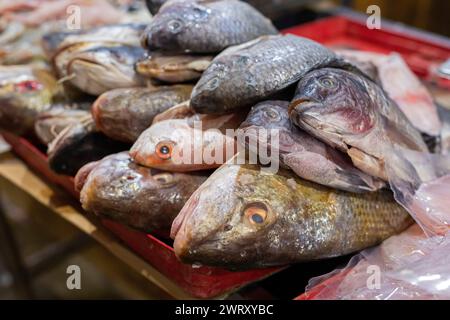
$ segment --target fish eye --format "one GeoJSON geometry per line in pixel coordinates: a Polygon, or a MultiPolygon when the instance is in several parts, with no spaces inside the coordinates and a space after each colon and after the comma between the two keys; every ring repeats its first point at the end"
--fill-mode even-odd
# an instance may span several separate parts
{"type": "Polygon", "coordinates": [[[155,149],[156,153],[158,157],[164,160],[167,160],[171,158],[173,149],[173,143],[169,141],[163,141],[158,143],[155,149]]]}
{"type": "Polygon", "coordinates": [[[251,225],[256,225],[254,226],[262,225],[266,222],[268,214],[268,209],[266,205],[262,203],[251,203],[246,206],[244,210],[244,215],[245,217],[251,225]]]}
{"type": "Polygon", "coordinates": [[[152,177],[158,182],[162,184],[168,184],[172,182],[173,182],[173,175],[169,173],[163,173],[155,175],[152,177]]]}
{"type": "Polygon", "coordinates": [[[169,21],[168,26],[169,31],[175,34],[181,31],[181,30],[183,26],[183,22],[180,20],[177,19],[169,21]]]}
{"type": "Polygon", "coordinates": [[[216,77],[212,78],[208,83],[207,86],[209,90],[214,90],[219,87],[220,81],[218,77],[216,77]]]}
{"type": "Polygon", "coordinates": [[[281,120],[280,114],[276,111],[272,109],[267,109],[264,113],[264,114],[270,121],[277,122],[281,120]]]}
{"type": "Polygon", "coordinates": [[[321,79],[320,78],[320,83],[323,87],[328,88],[334,88],[336,84],[335,83],[333,79],[326,77],[321,79]]]}

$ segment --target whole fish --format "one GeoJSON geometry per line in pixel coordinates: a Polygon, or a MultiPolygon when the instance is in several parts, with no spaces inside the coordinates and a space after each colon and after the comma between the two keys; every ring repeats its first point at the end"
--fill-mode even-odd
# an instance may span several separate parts
{"type": "Polygon", "coordinates": [[[82,43],[70,46],[55,56],[54,63],[61,78],[68,81],[76,87],[85,92],[94,95],[99,95],[112,89],[130,87],[142,85],[143,81],[135,71],[134,67],[136,62],[142,59],[145,55],[144,50],[140,47],[117,44],[96,43],[82,43]]]}
{"type": "Polygon", "coordinates": [[[288,111],[289,102],[281,101],[267,101],[258,104],[252,108],[247,118],[241,126],[245,137],[250,137],[244,141],[247,149],[261,157],[272,153],[273,149],[278,149],[281,164],[295,172],[300,178],[337,189],[353,192],[360,192],[375,191],[385,186],[383,182],[368,175],[355,168],[347,156],[295,127],[290,121],[288,111]],[[272,143],[272,134],[278,134],[278,145],[272,143]]]}
{"type": "Polygon", "coordinates": [[[383,163],[388,160],[388,149],[395,144],[416,151],[429,152],[420,134],[412,125],[396,105],[377,84],[360,75],[343,70],[328,68],[324,68],[319,70],[313,71],[300,80],[295,97],[290,106],[290,119],[301,128],[322,141],[348,154],[357,168],[371,175],[388,181],[383,163]]]}
{"type": "Polygon", "coordinates": [[[321,45],[311,40],[293,35],[285,35],[283,36],[266,36],[239,46],[229,48],[216,57],[197,83],[191,97],[191,104],[194,110],[200,113],[228,113],[240,108],[251,106],[259,102],[269,99],[295,83],[310,70],[333,65],[345,65],[344,61],[340,60],[333,52],[321,45]]]}
{"type": "Polygon", "coordinates": [[[166,3],[154,17],[144,34],[142,43],[144,47],[150,50],[160,50],[176,52],[211,53],[217,53],[228,47],[249,41],[263,35],[271,35],[279,33],[269,20],[251,6],[238,0],[201,0],[197,1],[174,1],[166,3]]]}
{"type": "Polygon", "coordinates": [[[431,94],[418,78],[411,70],[401,56],[395,53],[388,55],[379,54],[368,52],[345,50],[339,50],[337,53],[347,58],[359,60],[361,62],[367,62],[372,63],[376,66],[379,79],[383,88],[392,100],[394,100],[406,116],[417,129],[422,132],[432,136],[438,136],[442,126],[439,116],[437,107],[431,94]]]}
{"type": "Polygon", "coordinates": [[[59,88],[55,79],[46,69],[37,69],[27,66],[0,66],[0,128],[7,130],[20,135],[25,134],[33,130],[35,121],[39,113],[48,110],[51,106],[54,99],[59,93],[59,88]]]}
{"type": "Polygon", "coordinates": [[[141,165],[162,170],[178,172],[186,172],[191,171],[206,170],[218,167],[229,159],[234,156],[236,149],[235,136],[230,136],[225,134],[226,129],[237,129],[246,115],[240,114],[231,114],[223,116],[204,116],[196,115],[186,119],[177,119],[161,121],[154,124],[142,133],[131,149],[130,154],[134,161],[141,165]]]}
{"type": "Polygon", "coordinates": [[[340,256],[372,246],[401,231],[411,224],[412,220],[406,211],[394,201],[391,192],[387,190],[361,194],[356,194],[338,191],[305,181],[287,172],[281,171],[277,174],[263,174],[258,166],[223,165],[189,199],[174,222],[170,236],[175,239],[174,246],[176,255],[182,262],[241,269],[282,265],[340,256]]]}
{"type": "Polygon", "coordinates": [[[136,64],[136,71],[141,75],[159,81],[171,83],[180,83],[192,81],[199,79],[204,70],[206,70],[213,58],[212,56],[192,55],[169,55],[158,53],[151,53],[149,57],[141,61],[136,64]]]}
{"type": "Polygon", "coordinates": [[[139,135],[151,125],[154,117],[167,109],[188,99],[192,90],[192,86],[186,85],[177,85],[173,86],[165,86],[154,88],[138,88],[118,89],[107,92],[100,96],[94,104],[92,110],[93,116],[95,120],[97,128],[106,135],[114,139],[131,143],[135,142],[139,135]]]}
{"type": "Polygon", "coordinates": [[[165,172],[156,172],[151,169],[140,166],[132,162],[127,152],[111,155],[95,163],[87,165],[80,170],[75,179],[77,187],[81,187],[80,199],[84,209],[102,217],[112,219],[139,230],[146,232],[155,232],[168,234],[172,223],[178,213],[194,191],[206,180],[206,176],[198,174],[185,174],[165,172]]]}
{"type": "Polygon", "coordinates": [[[59,174],[74,176],[81,167],[91,162],[99,160],[108,155],[127,150],[129,149],[129,145],[115,141],[107,137],[96,129],[91,115],[90,114],[83,119],[65,128],[59,134],[48,146],[48,160],[50,168],[55,172],[59,174]]]}
{"type": "Polygon", "coordinates": [[[120,24],[101,26],[87,30],[63,32],[52,32],[43,36],[42,41],[42,46],[48,58],[52,59],[56,53],[73,45],[83,43],[109,43],[120,44],[130,46],[140,46],[140,38],[147,25],[135,23],[129,23],[127,24],[120,24]]]}
{"type": "Polygon", "coordinates": [[[63,130],[70,125],[80,123],[84,119],[90,115],[90,111],[76,108],[68,108],[64,106],[59,106],[57,107],[53,107],[49,110],[39,114],[35,122],[34,129],[35,133],[38,138],[43,144],[47,145],[53,141],[59,134],[63,130]]]}

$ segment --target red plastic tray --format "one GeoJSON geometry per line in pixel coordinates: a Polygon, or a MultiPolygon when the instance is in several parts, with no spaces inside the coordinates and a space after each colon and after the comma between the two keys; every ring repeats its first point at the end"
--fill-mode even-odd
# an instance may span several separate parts
{"type": "MultiPolygon", "coordinates": [[[[267,277],[284,268],[271,268],[234,272],[223,269],[207,267],[194,267],[180,262],[175,256],[173,248],[152,235],[137,231],[107,219],[102,219],[102,224],[130,247],[134,251],[159,271],[176,283],[188,293],[197,298],[209,298],[225,294],[251,283],[267,277]]],[[[56,174],[49,168],[46,155],[25,139],[6,132],[2,132],[3,137],[11,146],[13,151],[31,167],[53,183],[61,186],[71,194],[78,199],[79,195],[74,189],[73,178],[56,174]]]]}
{"type": "Polygon", "coordinates": [[[344,16],[334,16],[336,17],[327,18],[284,30],[283,33],[288,33],[310,38],[316,41],[333,48],[347,48],[387,54],[392,52],[396,52],[402,55],[406,62],[417,75],[423,78],[435,80],[439,84],[450,88],[450,80],[444,78],[438,77],[435,72],[438,66],[450,58],[450,40],[443,41],[427,34],[416,31],[407,32],[407,28],[394,27],[391,23],[382,23],[382,29],[378,30],[370,30],[362,21],[344,16]]]}

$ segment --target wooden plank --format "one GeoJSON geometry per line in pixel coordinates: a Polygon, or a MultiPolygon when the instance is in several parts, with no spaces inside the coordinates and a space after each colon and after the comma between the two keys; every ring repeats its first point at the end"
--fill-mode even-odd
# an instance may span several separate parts
{"type": "Polygon", "coordinates": [[[177,299],[194,299],[191,296],[133,252],[127,248],[107,231],[90,221],[76,205],[71,204],[72,200],[62,192],[53,188],[36,175],[20,160],[15,157],[10,153],[0,154],[0,175],[13,184],[30,195],[40,203],[47,207],[53,212],[93,238],[111,252],[112,254],[135,270],[148,280],[166,292],[171,296],[177,299]]]}

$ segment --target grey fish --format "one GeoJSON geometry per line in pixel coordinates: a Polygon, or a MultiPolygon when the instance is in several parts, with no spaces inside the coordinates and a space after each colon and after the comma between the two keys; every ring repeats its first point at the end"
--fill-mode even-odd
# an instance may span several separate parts
{"type": "Polygon", "coordinates": [[[296,95],[290,106],[290,118],[298,126],[312,135],[330,145],[348,154],[357,168],[373,176],[388,180],[384,167],[384,162],[388,160],[390,147],[395,145],[422,152],[429,152],[421,136],[398,107],[384,92],[377,84],[359,75],[344,70],[325,68],[308,73],[298,84],[296,95]]]}
{"type": "Polygon", "coordinates": [[[207,176],[193,173],[186,174],[163,172],[143,167],[133,163],[127,152],[123,152],[109,156],[97,162],[89,164],[80,169],[75,179],[75,183],[80,191],[80,199],[83,207],[86,211],[91,212],[103,218],[108,218],[145,232],[156,232],[168,235],[172,223],[178,213],[194,191],[206,180],[207,176]]]}
{"type": "Polygon", "coordinates": [[[263,174],[258,166],[223,165],[189,199],[174,222],[170,236],[175,239],[174,246],[177,257],[186,263],[190,263],[239,269],[275,266],[328,258],[348,254],[372,246],[405,229],[412,223],[412,219],[406,211],[394,201],[392,193],[386,190],[361,194],[341,192],[302,180],[288,172],[281,171],[277,174],[263,174]]]}
{"type": "Polygon", "coordinates": [[[212,56],[196,55],[169,55],[161,53],[152,53],[145,59],[136,63],[136,71],[141,75],[156,80],[169,83],[180,83],[198,80],[201,76],[204,70],[206,70],[213,58],[212,56]]]}
{"type": "Polygon", "coordinates": [[[69,81],[73,85],[83,91],[92,95],[99,95],[107,91],[118,88],[123,88],[143,85],[145,81],[135,72],[135,64],[145,56],[145,52],[141,47],[116,44],[98,43],[94,42],[91,43],[87,42],[73,45],[62,51],[54,57],[54,63],[61,79],[69,81]]]}
{"type": "Polygon", "coordinates": [[[289,102],[281,101],[267,101],[258,104],[252,108],[247,118],[241,126],[245,137],[249,138],[244,141],[247,149],[261,157],[278,148],[281,164],[295,172],[301,178],[326,186],[350,192],[360,192],[375,191],[385,186],[383,182],[368,175],[355,168],[347,156],[295,127],[290,121],[288,111],[289,102]],[[272,144],[271,130],[277,130],[279,145],[272,144]],[[264,152],[258,152],[263,148],[264,152]]]}
{"type": "Polygon", "coordinates": [[[129,149],[129,145],[110,139],[96,129],[91,115],[89,115],[77,123],[70,125],[60,132],[58,136],[49,144],[48,151],[48,160],[50,168],[55,172],[59,174],[74,176],[81,167],[91,162],[99,160],[108,155],[124,151],[129,149]]]}
{"type": "Polygon", "coordinates": [[[152,123],[155,116],[168,109],[188,99],[193,87],[189,85],[175,85],[173,86],[165,86],[153,88],[140,88],[118,89],[107,92],[100,96],[94,104],[92,110],[93,115],[98,129],[111,138],[122,141],[131,143],[135,142],[142,132],[146,130],[152,123]]]}
{"type": "Polygon", "coordinates": [[[228,113],[244,107],[249,107],[257,103],[271,98],[285,89],[299,81],[301,77],[311,70],[331,65],[347,65],[331,51],[323,46],[311,40],[293,35],[286,35],[282,36],[266,36],[239,46],[229,48],[215,58],[209,68],[205,71],[195,87],[191,99],[191,105],[198,113],[228,113]]]}
{"type": "Polygon", "coordinates": [[[209,53],[217,53],[230,46],[240,44],[264,35],[271,35],[279,33],[269,20],[248,4],[237,0],[201,0],[197,1],[175,1],[166,3],[155,16],[145,32],[142,42],[144,47],[151,50],[160,50],[176,52],[209,53]]]}

